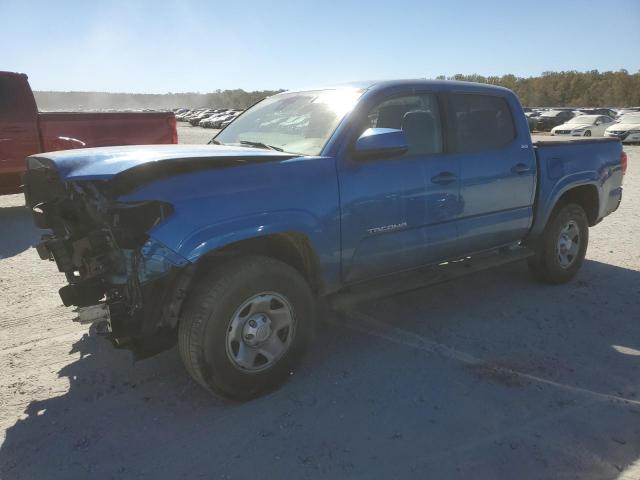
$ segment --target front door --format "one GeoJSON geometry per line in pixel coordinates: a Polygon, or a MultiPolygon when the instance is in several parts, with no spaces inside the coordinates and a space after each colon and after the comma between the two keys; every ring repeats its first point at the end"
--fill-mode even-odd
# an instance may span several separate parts
{"type": "Polygon", "coordinates": [[[379,159],[359,160],[349,159],[340,166],[340,186],[342,217],[342,253],[343,277],[346,283],[413,268],[448,257],[457,234],[455,220],[459,211],[459,162],[455,157],[444,153],[440,109],[436,95],[425,93],[396,96],[384,99],[370,110],[364,119],[360,132],[369,127],[402,129],[407,137],[409,149],[405,154],[379,159]]]}

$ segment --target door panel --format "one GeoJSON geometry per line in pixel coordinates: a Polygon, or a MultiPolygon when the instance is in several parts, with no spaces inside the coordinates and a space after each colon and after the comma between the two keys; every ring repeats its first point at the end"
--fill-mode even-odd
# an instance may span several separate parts
{"type": "Polygon", "coordinates": [[[459,169],[456,161],[445,156],[440,158],[400,157],[364,163],[341,173],[341,187],[343,206],[342,236],[343,240],[343,267],[346,281],[353,281],[377,275],[408,269],[448,257],[457,234],[455,220],[459,210],[459,184],[457,180],[445,185],[432,183],[431,178],[446,170],[457,175],[459,169]]]}
{"type": "Polygon", "coordinates": [[[456,149],[460,151],[461,187],[462,208],[458,223],[459,242],[461,246],[461,253],[485,250],[520,240],[525,236],[529,228],[532,217],[536,175],[535,155],[530,144],[523,144],[519,141],[508,102],[504,98],[486,95],[453,94],[451,103],[456,126],[456,149]]]}

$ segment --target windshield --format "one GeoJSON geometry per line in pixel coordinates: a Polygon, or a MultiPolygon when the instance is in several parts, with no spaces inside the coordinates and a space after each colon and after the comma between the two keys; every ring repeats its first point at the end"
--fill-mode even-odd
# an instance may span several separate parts
{"type": "Polygon", "coordinates": [[[596,119],[599,117],[597,116],[585,115],[581,115],[571,119],[567,122],[565,123],[578,124],[594,124],[596,119]]]}
{"type": "Polygon", "coordinates": [[[544,112],[540,115],[543,117],[554,117],[558,116],[561,112],[557,111],[546,111],[548,112],[544,112]]]}
{"type": "Polygon", "coordinates": [[[325,90],[285,93],[270,97],[257,104],[234,121],[215,138],[215,142],[226,145],[253,146],[260,148],[271,148],[287,152],[308,155],[319,155],[330,137],[345,114],[351,110],[364,90],[342,89],[340,90],[325,90]]]}

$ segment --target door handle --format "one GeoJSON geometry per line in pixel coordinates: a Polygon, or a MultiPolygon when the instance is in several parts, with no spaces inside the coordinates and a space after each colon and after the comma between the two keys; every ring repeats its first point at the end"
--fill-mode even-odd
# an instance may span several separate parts
{"type": "Polygon", "coordinates": [[[514,166],[511,168],[511,172],[521,175],[527,173],[531,171],[531,168],[527,165],[522,163],[518,163],[518,164],[514,166]]]}
{"type": "Polygon", "coordinates": [[[442,172],[437,175],[432,177],[431,179],[432,183],[445,185],[448,184],[455,182],[457,180],[457,176],[454,174],[450,172],[442,172]]]}

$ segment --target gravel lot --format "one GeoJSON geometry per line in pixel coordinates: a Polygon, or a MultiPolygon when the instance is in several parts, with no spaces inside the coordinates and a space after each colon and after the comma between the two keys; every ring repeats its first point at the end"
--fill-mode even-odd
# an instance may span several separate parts
{"type": "MultiPolygon", "coordinates": [[[[242,405],[211,397],[187,377],[175,349],[135,364],[128,352],[113,349],[107,341],[72,321],[73,314],[61,304],[56,290],[65,283],[53,263],[43,262],[29,246],[39,237],[22,205],[22,196],[0,196],[0,451],[0,479],[35,478],[459,478],[464,479],[527,478],[640,479],[640,180],[640,147],[629,147],[630,160],[621,209],[592,230],[586,264],[572,283],[554,288],[532,282],[523,264],[512,264],[445,284],[372,302],[341,315],[328,313],[315,344],[290,382],[275,393],[242,405]]],[[[180,125],[180,141],[204,144],[215,132],[180,125]]]]}

